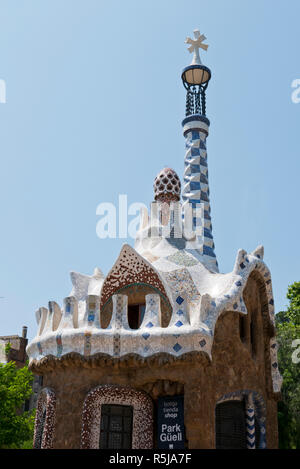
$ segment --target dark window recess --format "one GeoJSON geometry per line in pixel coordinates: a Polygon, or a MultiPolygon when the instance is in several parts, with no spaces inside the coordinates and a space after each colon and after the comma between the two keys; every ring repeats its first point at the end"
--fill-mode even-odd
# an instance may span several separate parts
{"type": "Polygon", "coordinates": [[[256,352],[256,329],[255,324],[253,320],[251,320],[250,327],[250,333],[251,345],[252,357],[255,358],[256,352]]]}
{"type": "Polygon", "coordinates": [[[259,448],[260,440],[260,428],[259,423],[256,417],[255,420],[255,446],[257,450],[259,448]]]}
{"type": "Polygon", "coordinates": [[[38,378],[38,382],[40,386],[43,386],[43,376],[40,375],[38,378]]]}
{"type": "Polygon", "coordinates": [[[240,316],[239,321],[239,326],[240,338],[243,343],[244,343],[246,339],[246,335],[245,318],[242,316],[240,316]]]}
{"type": "Polygon", "coordinates": [[[145,311],[145,304],[136,304],[132,305],[128,305],[128,323],[130,328],[133,329],[138,329],[140,326],[144,317],[145,311]]]}
{"type": "Polygon", "coordinates": [[[99,449],[131,449],[132,445],[132,432],[133,410],[132,406],[112,405],[101,405],[101,412],[100,434],[99,449]]]}
{"type": "Polygon", "coordinates": [[[245,414],[244,401],[229,401],[217,405],[216,410],[216,449],[246,449],[246,429],[245,414]]]}
{"type": "Polygon", "coordinates": [[[26,399],[24,405],[24,411],[29,411],[30,404],[30,400],[28,399],[26,399]]]}

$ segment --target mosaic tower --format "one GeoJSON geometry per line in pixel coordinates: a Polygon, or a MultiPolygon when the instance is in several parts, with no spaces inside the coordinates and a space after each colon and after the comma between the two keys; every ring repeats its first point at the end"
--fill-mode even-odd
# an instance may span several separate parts
{"type": "Polygon", "coordinates": [[[194,53],[192,64],[183,70],[182,77],[183,84],[187,91],[186,100],[186,116],[182,123],[183,131],[186,141],[186,147],[184,177],[182,198],[183,200],[183,211],[189,203],[193,209],[193,226],[197,233],[197,241],[199,253],[201,254],[203,262],[207,267],[216,272],[218,271],[218,265],[215,254],[210,211],[208,173],[206,139],[208,135],[210,122],[206,116],[206,91],[211,75],[210,69],[201,63],[199,52],[199,48],[206,50],[208,46],[202,42],[206,39],[197,29],[194,32],[195,39],[187,38],[186,42],[190,44],[189,51],[194,53]]]}

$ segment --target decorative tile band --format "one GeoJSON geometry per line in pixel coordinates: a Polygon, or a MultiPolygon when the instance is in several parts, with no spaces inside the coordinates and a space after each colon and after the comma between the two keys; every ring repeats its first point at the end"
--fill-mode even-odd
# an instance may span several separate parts
{"type": "Polygon", "coordinates": [[[86,357],[91,355],[91,332],[87,331],[84,334],[85,339],[84,346],[84,356],[86,357]]]}
{"type": "Polygon", "coordinates": [[[48,388],[44,388],[40,393],[37,405],[37,408],[35,420],[35,427],[34,431],[33,448],[36,449],[52,449],[55,429],[56,409],[56,396],[54,391],[48,388]]]}
{"type": "Polygon", "coordinates": [[[40,355],[44,354],[43,353],[43,351],[41,343],[38,341],[37,343],[37,347],[40,355]]]}
{"type": "Polygon", "coordinates": [[[246,416],[246,433],[247,449],[255,449],[255,420],[254,405],[252,400],[252,396],[250,393],[247,397],[246,404],[246,410],[245,408],[246,416]]]}
{"type": "Polygon", "coordinates": [[[59,332],[56,336],[57,351],[57,355],[59,358],[62,354],[63,349],[62,342],[62,334],[60,333],[59,332]]]}

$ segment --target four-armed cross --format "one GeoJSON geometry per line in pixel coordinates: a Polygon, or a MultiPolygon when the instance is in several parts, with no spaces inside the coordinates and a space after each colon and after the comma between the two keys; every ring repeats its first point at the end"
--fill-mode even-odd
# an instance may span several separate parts
{"type": "Polygon", "coordinates": [[[189,52],[194,52],[193,60],[191,64],[192,65],[201,65],[201,62],[199,52],[199,48],[201,48],[207,51],[208,45],[202,43],[207,38],[202,34],[201,36],[199,30],[194,30],[194,35],[195,39],[191,39],[190,37],[186,38],[185,43],[190,44],[192,45],[188,48],[189,52]]]}

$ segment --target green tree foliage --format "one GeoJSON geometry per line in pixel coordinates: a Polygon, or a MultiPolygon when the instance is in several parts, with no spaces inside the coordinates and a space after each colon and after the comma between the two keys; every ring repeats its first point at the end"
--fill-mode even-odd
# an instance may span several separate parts
{"type": "Polygon", "coordinates": [[[0,363],[0,448],[22,448],[24,444],[26,446],[28,441],[32,439],[34,424],[34,412],[22,412],[24,401],[30,397],[32,393],[32,389],[31,385],[33,380],[33,376],[26,366],[18,369],[13,361],[4,364],[0,363]]]}
{"type": "Polygon", "coordinates": [[[287,297],[289,301],[289,305],[286,311],[282,311],[276,315],[277,337],[279,347],[278,356],[279,368],[283,378],[282,395],[282,401],[278,404],[279,434],[279,448],[300,448],[300,282],[295,282],[288,287],[287,297]]]}

